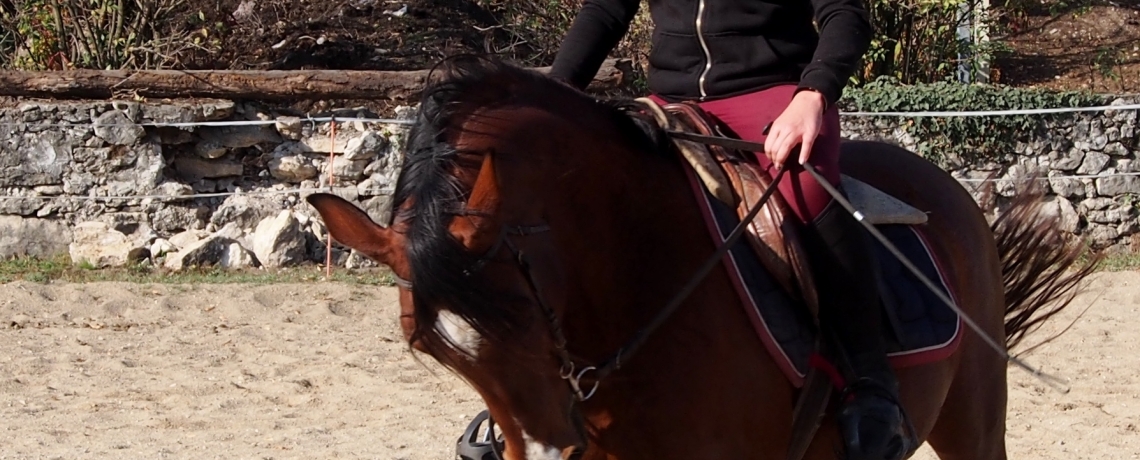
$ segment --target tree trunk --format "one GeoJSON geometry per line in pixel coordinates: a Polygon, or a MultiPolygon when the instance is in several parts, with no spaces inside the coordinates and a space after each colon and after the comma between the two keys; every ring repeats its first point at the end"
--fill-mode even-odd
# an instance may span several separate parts
{"type": "MultiPolygon", "coordinates": [[[[381,99],[405,101],[418,97],[429,71],[360,71],[338,70],[254,71],[201,70],[194,71],[164,70],[122,71],[72,70],[47,72],[0,71],[0,96],[31,97],[61,99],[106,99],[119,97],[244,99],[274,101],[329,99],[381,99]]],[[[605,62],[588,89],[601,91],[618,88],[629,83],[632,78],[632,63],[628,60],[609,59],[605,62]]],[[[533,69],[545,73],[550,71],[549,67],[533,69]]]]}

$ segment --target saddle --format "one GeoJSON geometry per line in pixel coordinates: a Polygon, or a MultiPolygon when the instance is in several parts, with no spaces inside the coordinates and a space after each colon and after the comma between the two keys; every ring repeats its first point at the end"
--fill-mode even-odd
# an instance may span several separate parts
{"type": "MultiPolygon", "coordinates": [[[[802,227],[795,218],[789,218],[792,212],[784,197],[778,193],[772,194],[748,227],[744,236],[763,264],[788,294],[808,307],[814,319],[818,317],[818,301],[813,277],[800,236],[802,227]]],[[[742,220],[773,180],[756,162],[741,152],[688,140],[674,139],[675,144],[711,194],[736,212],[742,220]]],[[[925,224],[928,218],[925,213],[866,183],[844,174],[841,178],[841,186],[850,202],[874,225],[891,224],[925,224]]],[[[664,129],[708,136],[725,136],[724,129],[695,103],[684,102],[661,105],[647,98],[637,99],[664,129]]]]}
{"type": "MultiPolygon", "coordinates": [[[[800,390],[794,408],[788,460],[800,460],[806,452],[827,410],[832,393],[840,388],[838,372],[827,358],[829,345],[818,333],[819,304],[813,275],[802,241],[803,226],[793,217],[786,200],[778,193],[771,195],[742,235],[747,244],[737,243],[725,263],[752,322],[764,344],[779,366],[800,390]]],[[[905,275],[900,263],[884,253],[886,247],[878,245],[878,268],[888,275],[879,281],[885,311],[894,332],[895,353],[888,353],[894,365],[917,364],[943,359],[957,347],[961,321],[912,277],[905,275]]],[[[773,180],[754,157],[743,152],[675,137],[674,143],[689,166],[690,185],[698,195],[698,204],[715,230],[715,241],[722,242],[730,229],[747,216],[773,180]]],[[[841,174],[841,188],[852,205],[897,247],[922,266],[918,269],[932,279],[940,279],[940,266],[926,246],[918,228],[927,222],[927,214],[860,180],[841,174]]],[[[637,99],[663,130],[707,136],[728,137],[718,123],[698,106],[688,102],[660,105],[651,99],[637,99]]],[[[943,283],[942,293],[954,295],[943,283]]]]}

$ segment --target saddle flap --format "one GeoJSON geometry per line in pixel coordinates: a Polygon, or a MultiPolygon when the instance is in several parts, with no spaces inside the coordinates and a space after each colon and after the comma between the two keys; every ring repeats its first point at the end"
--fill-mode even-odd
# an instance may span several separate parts
{"type": "MultiPolygon", "coordinates": [[[[818,311],[814,282],[798,236],[797,220],[789,218],[791,210],[782,196],[774,193],[749,225],[745,238],[775,279],[790,296],[804,302],[814,315],[818,311]]],[[[677,140],[679,147],[683,141],[689,150],[685,157],[705,158],[699,163],[706,166],[711,163],[716,166],[717,174],[698,174],[712,194],[735,210],[739,219],[745,217],[772,182],[772,178],[753,161],[748,161],[739,152],[731,151],[719,146],[701,144],[689,141],[677,140]],[[725,200],[712,191],[729,189],[734,199],[725,200]],[[717,177],[725,177],[726,183],[712,184],[708,182],[717,177]]],[[[673,122],[662,126],[679,125],[696,134],[723,136],[723,132],[712,118],[693,102],[667,104],[661,108],[673,122]]]]}
{"type": "MultiPolygon", "coordinates": [[[[800,238],[802,227],[796,219],[792,219],[790,207],[781,195],[774,193],[749,225],[745,238],[773,277],[790,296],[805,303],[814,316],[818,311],[814,280],[800,238]]],[[[745,217],[773,181],[755,160],[737,151],[683,139],[674,139],[674,144],[712,196],[734,209],[739,219],[745,217]]],[[[925,213],[866,183],[846,175],[841,175],[841,187],[849,200],[867,221],[875,225],[894,224],[914,225],[927,223],[928,217],[925,213]]],[[[668,130],[711,136],[726,137],[717,122],[695,103],[685,102],[659,105],[649,98],[637,99],[654,117],[658,125],[668,130]]]]}

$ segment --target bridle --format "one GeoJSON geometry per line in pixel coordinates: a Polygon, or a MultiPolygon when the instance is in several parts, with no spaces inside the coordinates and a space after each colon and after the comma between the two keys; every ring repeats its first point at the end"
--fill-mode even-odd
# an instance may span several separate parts
{"type": "MultiPolygon", "coordinates": [[[[721,260],[741,236],[774,192],[786,169],[780,168],[761,196],[746,215],[681,289],[651,321],[639,330],[622,346],[617,349],[610,357],[596,365],[588,365],[579,369],[572,358],[558,315],[545,301],[542,286],[534,276],[526,253],[511,240],[512,236],[525,237],[550,231],[550,226],[544,222],[532,225],[519,225],[503,226],[494,244],[464,273],[469,276],[482,269],[505,247],[510,252],[517,268],[524,277],[540,312],[546,320],[560,366],[559,375],[569,385],[576,403],[588,401],[597,391],[602,380],[622,367],[640,348],[649,337],[677,310],[721,260]],[[582,382],[585,375],[593,372],[593,383],[586,389],[582,382]]],[[[392,274],[396,285],[409,290],[413,288],[412,282],[392,274]]],[[[582,453],[577,452],[571,458],[575,458],[582,453]]]]}

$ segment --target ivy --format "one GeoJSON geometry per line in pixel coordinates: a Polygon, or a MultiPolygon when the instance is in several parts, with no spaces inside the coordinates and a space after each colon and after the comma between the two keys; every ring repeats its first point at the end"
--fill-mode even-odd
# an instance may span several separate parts
{"type": "MultiPolygon", "coordinates": [[[[1107,104],[1106,96],[1081,91],[1056,91],[1034,88],[1018,88],[999,85],[967,84],[952,82],[942,82],[906,85],[891,77],[881,77],[860,87],[848,87],[840,103],[843,110],[869,112],[962,111],[1007,110],[1082,107],[1107,104]]],[[[955,167],[982,162],[1008,160],[1013,153],[1017,142],[1026,142],[1035,137],[1044,135],[1047,125],[1074,114],[1048,114],[1042,115],[967,116],[963,117],[869,117],[870,121],[879,125],[897,126],[917,141],[917,153],[945,167],[955,167]]]]}

